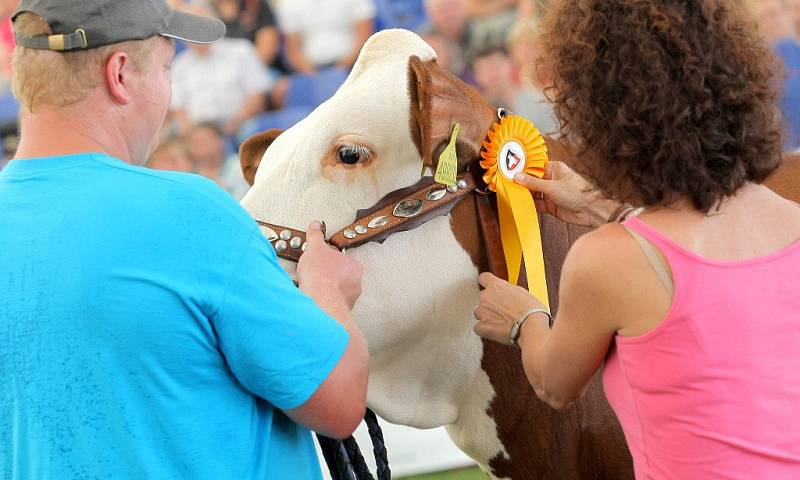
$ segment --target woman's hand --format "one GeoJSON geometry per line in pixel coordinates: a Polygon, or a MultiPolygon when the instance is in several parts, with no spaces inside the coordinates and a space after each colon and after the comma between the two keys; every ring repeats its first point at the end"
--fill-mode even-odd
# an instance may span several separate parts
{"type": "Polygon", "coordinates": [[[490,273],[482,273],[479,278],[479,283],[485,288],[480,294],[480,302],[474,312],[475,317],[478,322],[474,327],[474,331],[482,337],[503,344],[510,345],[510,332],[514,323],[521,319],[520,317],[533,308],[546,308],[544,304],[531,295],[527,290],[504,281],[490,273]]]}
{"type": "Polygon", "coordinates": [[[527,188],[533,193],[537,208],[541,212],[547,213],[563,221],[578,225],[598,227],[606,223],[613,211],[620,205],[616,202],[603,199],[593,186],[562,162],[551,160],[548,164],[548,169],[544,179],[524,174],[518,174],[515,178],[515,182],[527,188]]]}

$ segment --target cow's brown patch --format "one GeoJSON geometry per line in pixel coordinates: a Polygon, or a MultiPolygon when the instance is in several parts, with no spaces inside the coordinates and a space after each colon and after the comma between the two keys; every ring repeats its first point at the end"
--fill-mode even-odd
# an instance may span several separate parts
{"type": "Polygon", "coordinates": [[[783,164],[780,169],[767,180],[766,185],[782,196],[797,203],[800,203],[800,154],[794,154],[786,157],[783,164]]]}

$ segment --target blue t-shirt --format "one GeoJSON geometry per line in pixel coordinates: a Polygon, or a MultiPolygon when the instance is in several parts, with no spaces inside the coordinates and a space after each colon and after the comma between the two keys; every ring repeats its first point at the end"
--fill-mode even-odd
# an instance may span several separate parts
{"type": "Polygon", "coordinates": [[[280,410],[301,406],[316,390],[340,360],[349,338],[345,330],[296,289],[276,260],[274,252],[245,211],[213,183],[198,176],[138,168],[101,153],[12,161],[0,175],[0,479],[316,479],[322,477],[309,430],[290,421],[280,410]]]}

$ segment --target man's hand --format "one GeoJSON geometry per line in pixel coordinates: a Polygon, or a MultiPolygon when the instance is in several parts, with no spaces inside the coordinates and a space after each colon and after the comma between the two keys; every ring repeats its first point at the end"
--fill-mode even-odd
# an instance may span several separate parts
{"type": "Polygon", "coordinates": [[[352,309],[362,292],[363,267],[353,258],[340,253],[326,243],[321,223],[313,221],[307,232],[307,247],[298,264],[297,271],[299,287],[306,293],[313,297],[322,290],[334,290],[344,301],[348,309],[352,309]]]}

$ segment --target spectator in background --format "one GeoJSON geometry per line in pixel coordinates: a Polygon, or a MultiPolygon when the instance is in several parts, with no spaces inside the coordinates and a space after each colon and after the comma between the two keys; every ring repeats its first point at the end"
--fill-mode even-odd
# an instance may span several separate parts
{"type": "MultiPolygon", "coordinates": [[[[465,0],[424,0],[424,6],[428,22],[420,28],[418,33],[423,37],[431,38],[438,37],[439,43],[446,42],[446,48],[440,45],[438,49],[432,44],[435,49],[445,51],[451,60],[449,70],[463,79],[469,75],[470,49],[470,28],[466,7],[465,0]]],[[[437,43],[436,38],[433,43],[437,43]]]]}
{"type": "Polygon", "coordinates": [[[285,37],[287,58],[292,69],[298,73],[311,74],[329,67],[352,68],[363,45],[374,31],[375,6],[372,0],[285,0],[278,3],[277,10],[280,28],[285,37]]]}
{"type": "Polygon", "coordinates": [[[781,73],[785,78],[784,82],[783,97],[781,104],[784,119],[786,139],[785,148],[789,150],[800,148],[800,46],[797,41],[793,16],[787,14],[787,9],[782,0],[751,0],[750,5],[759,25],[760,32],[772,48],[773,52],[781,59],[785,70],[781,73]]]}
{"type": "Polygon", "coordinates": [[[467,0],[467,12],[471,20],[472,28],[470,41],[474,49],[478,51],[486,51],[491,49],[504,47],[509,30],[517,19],[517,0],[467,0]]]}
{"type": "Polygon", "coordinates": [[[800,42],[800,0],[784,0],[788,12],[793,20],[794,24],[795,32],[795,37],[796,41],[800,42]]]}
{"type": "Polygon", "coordinates": [[[280,45],[280,36],[270,6],[266,0],[214,0],[213,4],[218,16],[226,25],[226,38],[239,38],[249,40],[254,44],[259,57],[264,65],[276,67],[280,45]]]}
{"type": "Polygon", "coordinates": [[[466,69],[466,65],[463,58],[459,56],[453,55],[453,45],[443,35],[433,33],[431,34],[424,34],[420,37],[433,48],[437,55],[437,64],[444,69],[449,71],[458,76],[462,75],[466,69]]]}
{"type": "MultiPolygon", "coordinates": [[[[266,97],[275,82],[264,67],[251,42],[241,39],[225,38],[213,44],[191,44],[187,50],[176,57],[172,69],[173,83],[172,114],[181,134],[187,134],[195,123],[211,122],[217,124],[226,135],[233,135],[243,123],[265,110],[266,97]]],[[[203,8],[192,8],[192,12],[201,15],[209,15],[203,8]]]]}
{"type": "Polygon", "coordinates": [[[512,29],[508,36],[507,47],[514,69],[514,78],[518,88],[516,95],[512,101],[511,106],[514,112],[532,121],[539,128],[542,133],[553,135],[558,133],[559,128],[553,108],[552,102],[548,99],[545,93],[548,88],[552,87],[552,70],[540,61],[541,53],[539,45],[539,28],[535,20],[529,19],[519,21],[512,29]]]}
{"type": "MultiPolygon", "coordinates": [[[[551,106],[541,91],[531,91],[530,82],[523,84],[520,75],[516,72],[513,61],[503,49],[496,48],[477,54],[474,65],[475,82],[482,95],[494,106],[508,108],[513,112],[531,120],[543,134],[554,134],[558,129],[551,106]]],[[[526,58],[529,63],[532,58],[526,58]]]]}
{"type": "Polygon", "coordinates": [[[14,47],[14,40],[11,17],[19,1],[17,0],[0,0],[0,94],[7,92],[10,86],[11,72],[11,57],[14,47]]]}
{"type": "Polygon", "coordinates": [[[189,151],[195,167],[196,172],[214,181],[237,200],[241,199],[249,188],[241,172],[238,155],[227,155],[226,141],[222,131],[214,123],[203,123],[193,127],[187,138],[189,151]]]}
{"type": "Polygon", "coordinates": [[[152,153],[147,162],[147,166],[153,169],[186,172],[194,172],[194,166],[186,144],[182,140],[176,139],[171,139],[164,142],[152,153]]]}

